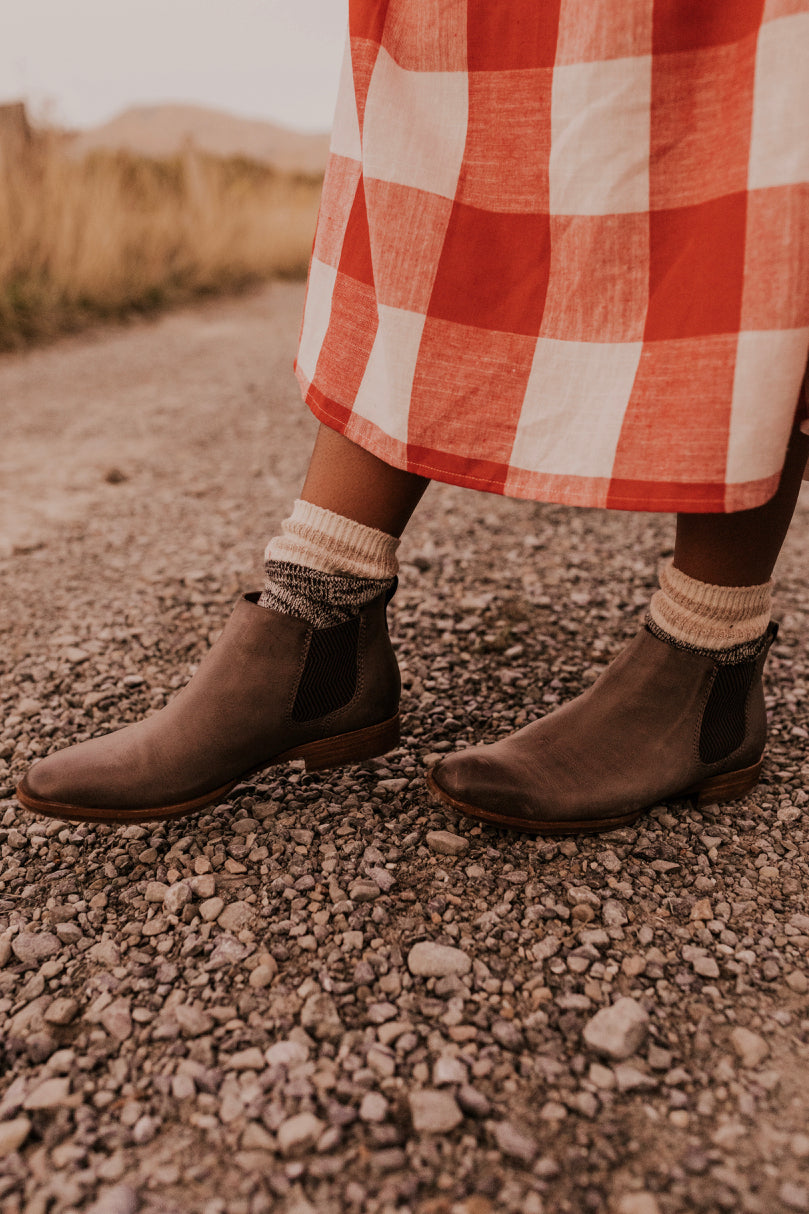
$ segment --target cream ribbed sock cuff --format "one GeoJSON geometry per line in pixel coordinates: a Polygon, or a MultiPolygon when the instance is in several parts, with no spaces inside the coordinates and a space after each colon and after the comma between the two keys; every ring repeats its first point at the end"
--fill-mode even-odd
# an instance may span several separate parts
{"type": "Polygon", "coordinates": [[[693,579],[676,568],[668,560],[660,568],[660,588],[651,599],[649,614],[652,623],[675,641],[688,647],[720,651],[757,640],[766,630],[770,620],[772,601],[772,582],[757,586],[741,587],[716,586],[693,579]]]}
{"type": "Polygon", "coordinates": [[[271,539],[265,552],[265,561],[292,563],[329,574],[341,574],[360,578],[381,580],[394,578],[398,571],[397,549],[400,541],[392,536],[302,500],[296,500],[290,517],[283,521],[280,535],[271,539]]]}

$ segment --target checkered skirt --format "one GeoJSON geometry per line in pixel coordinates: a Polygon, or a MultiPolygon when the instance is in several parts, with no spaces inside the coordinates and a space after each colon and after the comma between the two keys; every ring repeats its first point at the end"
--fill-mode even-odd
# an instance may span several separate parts
{"type": "Polygon", "coordinates": [[[728,512],[764,503],[777,486],[809,352],[809,0],[349,0],[349,39],[312,262],[296,369],[305,399],[319,419],[394,466],[448,482],[523,498],[639,510],[728,512]]]}

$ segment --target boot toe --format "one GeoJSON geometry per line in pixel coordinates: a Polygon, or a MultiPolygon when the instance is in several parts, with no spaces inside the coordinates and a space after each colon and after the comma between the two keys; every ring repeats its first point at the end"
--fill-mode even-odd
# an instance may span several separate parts
{"type": "Polygon", "coordinates": [[[28,800],[48,805],[79,805],[86,802],[88,790],[85,786],[86,782],[81,779],[81,769],[77,770],[77,766],[73,753],[77,748],[69,748],[56,752],[35,763],[24,777],[19,787],[24,802],[28,800]]]}
{"type": "Polygon", "coordinates": [[[530,816],[519,786],[515,786],[509,772],[486,747],[476,747],[447,756],[430,773],[430,780],[437,794],[465,813],[492,815],[501,818],[526,818],[530,816]]]}

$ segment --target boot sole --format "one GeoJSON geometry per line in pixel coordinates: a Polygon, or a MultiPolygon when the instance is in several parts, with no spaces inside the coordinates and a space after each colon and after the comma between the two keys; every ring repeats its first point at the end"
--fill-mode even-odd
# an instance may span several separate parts
{"type": "MultiPolygon", "coordinates": [[[[444,790],[430,772],[427,776],[427,784],[433,795],[469,818],[537,835],[560,835],[605,832],[634,823],[651,808],[651,804],[626,814],[612,817],[577,821],[537,822],[526,819],[497,814],[460,800],[444,790]]],[[[691,799],[698,808],[719,802],[740,799],[758,784],[762,764],[762,760],[750,767],[708,778],[686,790],[661,798],[666,801],[691,799]]]]}
{"type": "Polygon", "coordinates": [[[28,791],[23,780],[16,790],[16,798],[23,807],[33,812],[68,821],[115,823],[132,823],[170,819],[190,814],[225,797],[234,788],[256,773],[293,760],[304,760],[306,771],[319,771],[380,756],[396,748],[400,740],[400,719],[398,714],[387,721],[352,732],[303,744],[275,756],[266,762],[259,764],[219,787],[197,798],[175,805],[132,809],[78,806],[41,799],[28,791]]]}

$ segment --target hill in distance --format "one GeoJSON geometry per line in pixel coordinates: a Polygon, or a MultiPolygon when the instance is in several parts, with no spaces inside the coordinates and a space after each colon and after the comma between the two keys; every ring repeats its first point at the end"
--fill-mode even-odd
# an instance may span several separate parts
{"type": "Polygon", "coordinates": [[[131,107],[103,125],[76,134],[71,141],[71,150],[76,156],[95,150],[126,151],[150,157],[173,156],[190,145],[200,151],[224,157],[241,156],[272,165],[281,171],[320,174],[325,168],[328,152],[329,136],[325,134],[309,134],[292,131],[262,120],[246,119],[225,112],[194,105],[167,104],[131,107]]]}

